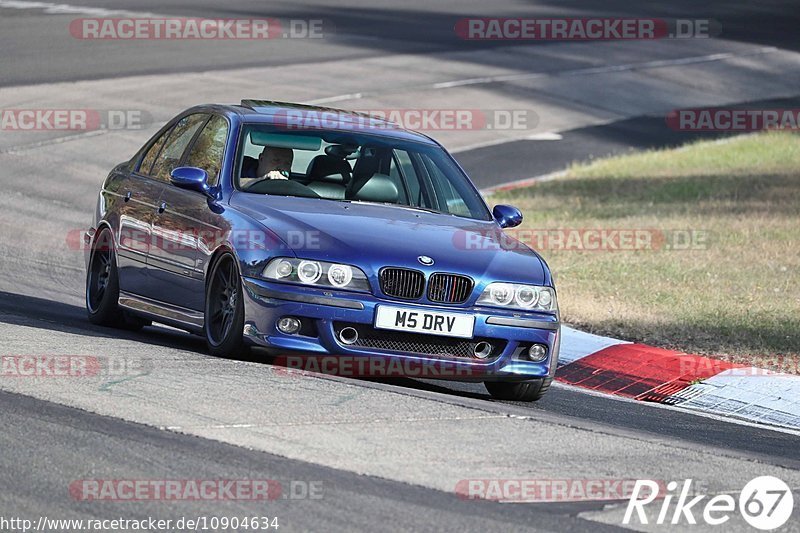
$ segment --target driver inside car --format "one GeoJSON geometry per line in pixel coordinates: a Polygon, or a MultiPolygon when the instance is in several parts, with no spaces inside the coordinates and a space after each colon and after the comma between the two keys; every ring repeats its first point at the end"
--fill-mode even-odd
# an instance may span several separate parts
{"type": "Polygon", "coordinates": [[[242,186],[246,186],[259,180],[269,179],[276,180],[286,180],[289,178],[293,159],[293,150],[288,148],[284,148],[265,146],[262,151],[257,161],[253,158],[249,157],[245,157],[243,163],[241,177],[241,182],[242,186]]]}

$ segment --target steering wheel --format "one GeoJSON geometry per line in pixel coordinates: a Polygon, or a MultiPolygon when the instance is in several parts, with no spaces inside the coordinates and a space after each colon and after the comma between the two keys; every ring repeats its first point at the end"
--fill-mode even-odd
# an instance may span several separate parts
{"type": "Polygon", "coordinates": [[[272,195],[298,196],[302,197],[319,198],[319,195],[312,189],[295,181],[289,180],[282,180],[266,178],[254,182],[242,188],[243,192],[272,195]]]}
{"type": "Polygon", "coordinates": [[[256,180],[241,188],[242,191],[249,192],[259,192],[257,191],[251,191],[251,189],[255,186],[260,184],[266,181],[271,181],[271,178],[263,178],[256,180]]]}

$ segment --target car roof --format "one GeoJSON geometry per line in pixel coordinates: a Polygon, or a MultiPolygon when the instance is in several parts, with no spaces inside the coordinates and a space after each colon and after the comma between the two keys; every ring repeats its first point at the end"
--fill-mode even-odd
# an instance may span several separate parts
{"type": "Polygon", "coordinates": [[[204,111],[225,112],[236,115],[245,123],[254,123],[286,126],[288,120],[302,120],[303,128],[310,130],[333,131],[348,131],[380,136],[400,140],[421,142],[428,144],[438,144],[425,134],[403,128],[392,122],[364,113],[321,106],[265,100],[244,99],[240,104],[227,105],[215,104],[196,106],[191,110],[204,111]],[[320,119],[324,124],[320,125],[320,119]]]}

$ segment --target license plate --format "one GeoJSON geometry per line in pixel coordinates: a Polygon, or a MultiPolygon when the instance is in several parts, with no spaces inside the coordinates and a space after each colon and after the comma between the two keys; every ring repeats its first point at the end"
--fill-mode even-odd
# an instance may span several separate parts
{"type": "Polygon", "coordinates": [[[388,306],[377,306],[375,322],[375,328],[395,330],[456,337],[473,338],[474,317],[469,315],[438,312],[413,310],[388,306]]]}

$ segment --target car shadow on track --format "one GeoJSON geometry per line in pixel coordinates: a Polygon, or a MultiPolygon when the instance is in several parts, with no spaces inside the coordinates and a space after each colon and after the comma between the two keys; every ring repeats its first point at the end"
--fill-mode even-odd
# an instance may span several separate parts
{"type": "MultiPolygon", "coordinates": [[[[89,322],[84,307],[32,296],[0,291],[0,323],[99,338],[114,338],[140,342],[150,345],[189,351],[208,356],[204,339],[190,333],[157,324],[146,327],[141,332],[134,332],[94,325],[89,322]]],[[[481,384],[422,380],[401,377],[385,378],[363,377],[349,376],[361,381],[386,383],[406,388],[434,392],[475,399],[491,400],[489,396],[481,384]]],[[[264,364],[274,369],[284,369],[287,373],[296,371],[286,366],[287,358],[256,347],[250,353],[232,359],[264,364]]],[[[325,373],[321,367],[320,372],[325,373]]]]}
{"type": "Polygon", "coordinates": [[[139,341],[164,347],[201,351],[205,350],[205,343],[201,338],[176,329],[159,326],[146,327],[140,333],[93,325],[89,322],[84,308],[76,305],[8,292],[0,291],[0,323],[22,326],[66,333],[106,338],[115,338],[139,341]]]}

